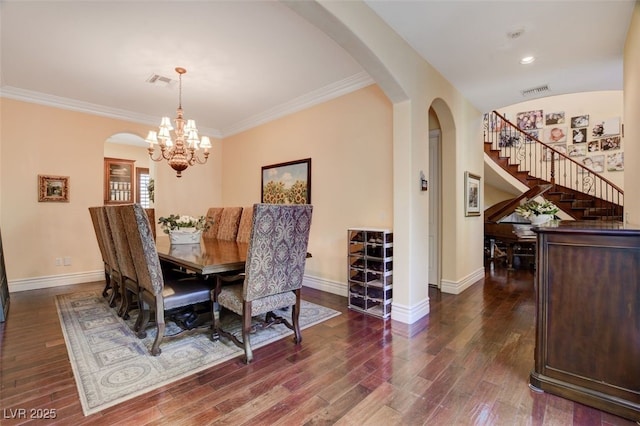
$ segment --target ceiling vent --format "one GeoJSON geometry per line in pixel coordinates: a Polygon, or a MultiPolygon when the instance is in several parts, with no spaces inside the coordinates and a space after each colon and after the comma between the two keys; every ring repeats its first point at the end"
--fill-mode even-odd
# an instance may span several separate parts
{"type": "Polygon", "coordinates": [[[175,81],[170,78],[156,74],[152,74],[146,81],[151,84],[156,85],[158,85],[166,87],[170,87],[174,85],[175,81]]]}
{"type": "Polygon", "coordinates": [[[542,93],[550,91],[549,86],[547,84],[536,87],[524,90],[521,91],[523,97],[538,95],[542,93]]]}
{"type": "Polygon", "coordinates": [[[506,34],[508,39],[516,39],[520,37],[524,34],[525,31],[524,28],[520,28],[507,32],[507,34],[506,34]]]}

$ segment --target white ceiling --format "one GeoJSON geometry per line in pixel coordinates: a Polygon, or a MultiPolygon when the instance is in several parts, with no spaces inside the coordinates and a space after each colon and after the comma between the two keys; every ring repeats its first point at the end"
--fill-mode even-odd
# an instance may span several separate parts
{"type": "MultiPolygon", "coordinates": [[[[177,84],[153,85],[145,81],[154,74],[176,79],[175,66],[183,66],[189,71],[183,76],[183,106],[186,118],[195,118],[203,134],[226,136],[373,83],[366,71],[339,45],[282,3],[272,1],[41,1],[0,1],[1,25],[1,96],[92,112],[156,125],[162,115],[174,116],[178,101],[177,84]]],[[[520,91],[548,83],[551,90],[539,96],[596,90],[622,90],[622,54],[634,0],[510,1],[404,1],[378,0],[365,2],[483,112],[525,100],[520,91]],[[525,68],[517,62],[524,54],[536,54],[538,60],[525,68]],[[506,33],[523,30],[521,37],[509,40],[506,33]]]]}

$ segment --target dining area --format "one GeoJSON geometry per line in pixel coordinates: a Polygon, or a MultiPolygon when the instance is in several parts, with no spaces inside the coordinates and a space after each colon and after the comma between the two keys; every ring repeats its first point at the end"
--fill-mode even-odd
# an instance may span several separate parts
{"type": "Polygon", "coordinates": [[[250,363],[253,359],[251,336],[257,329],[283,324],[293,332],[295,345],[302,341],[299,322],[301,303],[300,297],[313,209],[311,205],[281,205],[259,203],[246,207],[209,208],[199,227],[186,230],[194,235],[186,240],[172,237],[172,231],[185,232],[183,227],[167,225],[167,218],[162,217],[158,220],[163,232],[155,233],[155,215],[137,204],[98,206],[89,209],[105,270],[105,286],[101,294],[118,316],[126,320],[135,315],[132,330],[139,339],[145,339],[149,331],[156,336],[148,351],[151,356],[161,355],[164,340],[178,338],[187,333],[206,333],[213,342],[223,337],[244,351],[243,362],[250,363]],[[237,315],[242,325],[237,332],[228,332],[222,328],[220,318],[224,315],[237,315]],[[166,333],[169,321],[180,327],[179,332],[166,333]],[[288,318],[273,313],[282,307],[288,318]]]}

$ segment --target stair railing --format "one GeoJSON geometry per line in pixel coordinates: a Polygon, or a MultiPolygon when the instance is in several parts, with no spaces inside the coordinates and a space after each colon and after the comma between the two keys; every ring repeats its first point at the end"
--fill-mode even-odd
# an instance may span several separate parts
{"type": "MultiPolygon", "coordinates": [[[[485,142],[491,143],[491,149],[500,151],[500,157],[509,159],[508,163],[516,166],[521,175],[519,179],[530,187],[540,182],[550,182],[553,186],[551,192],[559,191],[558,186],[563,187],[594,198],[594,204],[588,207],[584,215],[588,218],[600,218],[606,220],[622,220],[624,200],[624,194],[623,190],[600,174],[606,166],[605,161],[601,164],[594,165],[590,168],[580,163],[566,153],[566,144],[550,144],[540,141],[542,129],[523,130],[519,128],[496,111],[485,115],[484,124],[484,130],[485,142]]],[[[587,145],[585,140],[585,151],[587,145]]]]}

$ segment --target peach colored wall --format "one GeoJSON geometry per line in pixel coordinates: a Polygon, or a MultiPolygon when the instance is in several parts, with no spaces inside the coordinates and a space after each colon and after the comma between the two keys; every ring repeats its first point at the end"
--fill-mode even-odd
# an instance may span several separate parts
{"type": "Polygon", "coordinates": [[[224,158],[223,173],[224,205],[248,205],[260,201],[261,166],[307,158],[312,158],[312,177],[311,200],[314,207],[309,249],[313,256],[307,261],[306,274],[342,284],[346,283],[346,234],[349,227],[393,227],[392,137],[392,106],[378,86],[373,85],[366,88],[225,139],[223,143],[224,158]]]}
{"type": "Polygon", "coordinates": [[[104,142],[104,157],[134,160],[134,164],[136,168],[150,168],[156,165],[149,158],[148,152],[146,148],[130,145],[116,143],[104,142]]]}
{"type": "MultiPolygon", "coordinates": [[[[10,288],[17,289],[23,281],[37,279],[41,284],[47,280],[54,281],[56,276],[71,276],[95,273],[102,268],[99,253],[87,207],[103,203],[103,161],[105,140],[115,133],[126,132],[144,136],[149,126],[3,98],[0,98],[1,115],[0,142],[0,182],[1,227],[10,288]],[[37,174],[70,176],[70,203],[40,203],[37,199],[37,174]],[[71,266],[55,266],[55,257],[71,257],[71,266]]],[[[194,173],[186,173],[179,183],[167,170],[168,166],[160,168],[157,189],[157,215],[167,213],[188,201],[194,212],[202,212],[209,204],[218,202],[220,185],[219,172],[219,142],[216,143],[213,163],[194,173]]]]}

